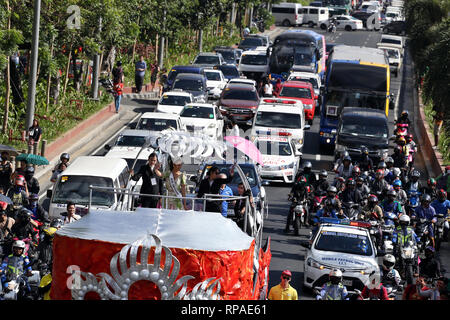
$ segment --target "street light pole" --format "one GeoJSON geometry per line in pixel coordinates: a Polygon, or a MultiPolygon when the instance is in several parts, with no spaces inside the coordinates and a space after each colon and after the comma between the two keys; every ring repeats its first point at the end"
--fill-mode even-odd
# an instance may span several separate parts
{"type": "Polygon", "coordinates": [[[33,120],[34,120],[35,106],[36,81],[37,71],[38,58],[39,38],[40,16],[41,0],[34,0],[34,15],[32,37],[32,42],[31,61],[29,78],[28,85],[27,109],[25,130],[32,126],[33,120]]]}
{"type": "MultiPolygon", "coordinates": [[[[97,53],[94,58],[93,72],[92,91],[93,89],[92,94],[93,100],[98,100],[98,89],[99,85],[98,84],[99,80],[100,68],[100,55],[97,53]]],[[[99,28],[98,30],[99,40],[101,32],[102,28],[102,17],[99,17],[99,28]]]]}

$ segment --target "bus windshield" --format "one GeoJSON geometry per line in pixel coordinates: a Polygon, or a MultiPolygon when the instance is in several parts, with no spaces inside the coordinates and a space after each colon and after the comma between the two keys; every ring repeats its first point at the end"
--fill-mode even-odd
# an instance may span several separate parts
{"type": "Polygon", "coordinates": [[[386,95],[375,95],[371,93],[368,93],[348,91],[333,90],[328,92],[327,97],[327,105],[337,106],[341,108],[346,107],[354,107],[376,109],[381,110],[385,110],[386,102],[386,95]]]}
{"type": "Polygon", "coordinates": [[[331,89],[335,88],[350,89],[357,89],[387,93],[388,88],[387,76],[389,71],[387,67],[363,65],[364,64],[348,63],[333,63],[331,66],[330,75],[329,75],[327,87],[331,89]]]}
{"type": "Polygon", "coordinates": [[[308,65],[312,62],[313,58],[313,47],[306,43],[297,42],[294,40],[290,40],[288,39],[277,42],[273,49],[272,53],[270,57],[270,69],[272,73],[280,74],[283,72],[289,72],[293,64],[298,65],[308,65]]]}

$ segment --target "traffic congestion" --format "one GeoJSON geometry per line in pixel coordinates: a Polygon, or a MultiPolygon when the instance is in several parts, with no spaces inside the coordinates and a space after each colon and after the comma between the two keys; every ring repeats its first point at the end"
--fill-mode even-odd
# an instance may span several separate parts
{"type": "MultiPolygon", "coordinates": [[[[362,1],[355,10],[348,10],[346,1],[327,6],[316,0],[308,6],[290,3],[273,4],[272,11],[277,27],[269,32],[250,33],[250,28],[244,28],[241,41],[234,46],[216,46],[212,52],[201,52],[187,65],[174,65],[168,72],[159,97],[153,101],[153,112],[140,112],[137,118],[112,136],[93,153],[72,158],[68,152],[61,154],[59,163],[53,168],[48,189],[42,190],[35,176],[36,160],[15,158],[16,168],[10,163],[11,151],[2,150],[0,209],[1,300],[167,299],[250,300],[448,300],[447,268],[450,197],[447,193],[450,168],[439,177],[427,176],[414,128],[412,109],[407,105],[406,80],[406,39],[404,31],[391,29],[403,21],[402,0],[381,1],[362,1]],[[145,282],[154,284],[149,290],[145,282]]],[[[121,104],[134,106],[131,98],[121,104]]]]}

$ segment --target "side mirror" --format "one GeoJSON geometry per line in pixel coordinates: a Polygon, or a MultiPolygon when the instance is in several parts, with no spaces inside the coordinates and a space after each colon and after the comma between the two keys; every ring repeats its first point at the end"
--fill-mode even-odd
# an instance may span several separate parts
{"type": "Polygon", "coordinates": [[[51,198],[52,196],[52,189],[48,189],[47,192],[46,196],[48,197],[46,198],[51,198]]]}
{"type": "Polygon", "coordinates": [[[310,125],[305,125],[303,129],[306,130],[310,130],[310,125]]]}
{"type": "Polygon", "coordinates": [[[253,121],[251,120],[249,120],[245,123],[249,126],[252,126],[253,125],[253,121]]]}
{"type": "Polygon", "coordinates": [[[311,245],[309,241],[302,241],[301,244],[301,246],[307,249],[310,249],[311,247],[311,245]]]}
{"type": "Polygon", "coordinates": [[[108,144],[103,147],[107,150],[110,150],[111,148],[112,147],[108,144]]]}
{"type": "Polygon", "coordinates": [[[297,150],[295,150],[294,153],[295,156],[298,157],[296,156],[301,157],[302,156],[302,152],[301,152],[297,150]]]}
{"type": "Polygon", "coordinates": [[[198,180],[197,176],[191,176],[189,180],[192,182],[197,183],[198,181],[198,180]]]}

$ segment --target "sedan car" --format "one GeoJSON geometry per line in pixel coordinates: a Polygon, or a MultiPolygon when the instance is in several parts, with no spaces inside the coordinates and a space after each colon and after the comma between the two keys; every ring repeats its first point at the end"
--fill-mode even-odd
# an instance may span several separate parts
{"type": "Polygon", "coordinates": [[[268,181],[282,181],[286,183],[291,183],[293,182],[299,167],[301,153],[297,151],[290,137],[264,136],[259,136],[254,141],[254,143],[258,148],[262,154],[263,164],[261,171],[261,177],[268,181]]]}
{"type": "Polygon", "coordinates": [[[248,120],[253,119],[255,113],[259,104],[260,98],[256,89],[255,86],[249,84],[234,83],[226,85],[218,102],[219,109],[221,113],[230,119],[232,118],[239,124],[246,124],[248,120]]]}
{"type": "Polygon", "coordinates": [[[304,263],[304,286],[308,288],[313,288],[322,287],[329,279],[329,274],[332,269],[340,269],[343,274],[343,283],[349,292],[353,292],[355,289],[362,290],[367,282],[369,275],[373,272],[379,272],[379,268],[377,260],[377,253],[369,232],[370,223],[361,222],[328,218],[323,218],[317,232],[315,233],[310,241],[301,243],[302,246],[307,248],[304,263]]]}
{"type": "Polygon", "coordinates": [[[222,71],[214,69],[206,69],[205,71],[205,75],[207,79],[206,83],[207,85],[208,94],[208,98],[212,99],[216,99],[220,98],[221,93],[227,84],[227,81],[222,72],[222,71]]]}
{"type": "Polygon", "coordinates": [[[224,125],[224,121],[223,117],[216,106],[212,104],[200,103],[194,103],[186,105],[180,114],[180,118],[183,129],[191,133],[197,133],[206,134],[213,138],[217,139],[222,136],[223,129],[224,125]]]}
{"type": "MultiPolygon", "coordinates": [[[[265,41],[264,40],[264,39],[260,37],[250,36],[251,35],[247,36],[241,40],[238,46],[238,48],[244,50],[244,51],[253,49],[257,47],[264,46],[265,41]]],[[[266,46],[268,47],[268,43],[266,46]]]]}
{"type": "MultiPolygon", "coordinates": [[[[336,29],[342,29],[346,31],[350,31],[361,30],[363,29],[363,22],[349,15],[337,15],[339,16],[335,16],[332,18],[336,18],[336,29]]],[[[320,28],[324,30],[326,30],[330,24],[330,20],[324,20],[319,22],[320,28]]]]}
{"type": "Polygon", "coordinates": [[[187,92],[181,91],[171,91],[163,94],[158,102],[155,112],[162,112],[178,114],[182,111],[184,106],[188,103],[192,103],[194,99],[192,94],[187,92]]]}
{"type": "Polygon", "coordinates": [[[405,21],[392,21],[384,26],[382,30],[384,34],[385,33],[388,34],[405,35],[406,31],[406,26],[405,21]]]}
{"type": "Polygon", "coordinates": [[[193,66],[204,67],[211,67],[211,68],[215,65],[220,65],[225,64],[225,60],[224,59],[220,53],[202,52],[195,57],[195,58],[192,63],[193,66]]]}

